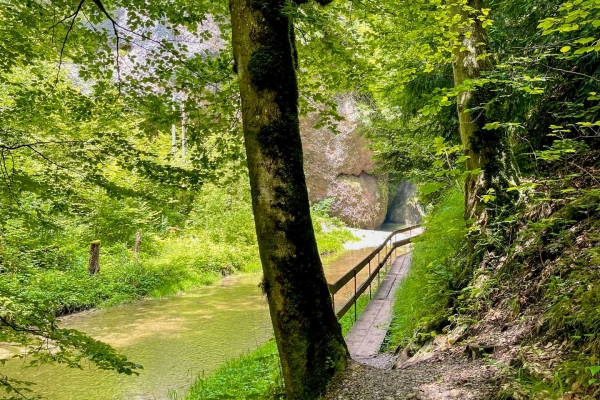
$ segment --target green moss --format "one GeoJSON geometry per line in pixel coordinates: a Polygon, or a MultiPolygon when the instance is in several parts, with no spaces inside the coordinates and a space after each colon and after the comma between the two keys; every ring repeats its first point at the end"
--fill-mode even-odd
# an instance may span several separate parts
{"type": "Polygon", "coordinates": [[[248,65],[248,69],[251,77],[251,82],[258,90],[276,90],[281,89],[281,81],[275,78],[289,73],[290,65],[284,52],[280,49],[264,46],[255,51],[252,55],[248,65]]]}

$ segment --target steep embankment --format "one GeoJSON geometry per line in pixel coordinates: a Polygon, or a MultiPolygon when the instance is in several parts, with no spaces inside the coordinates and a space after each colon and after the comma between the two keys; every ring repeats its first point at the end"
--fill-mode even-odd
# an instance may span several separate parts
{"type": "MultiPolygon", "coordinates": [[[[412,340],[403,342],[396,350],[397,362],[394,370],[379,370],[355,364],[333,385],[327,399],[525,399],[597,399],[600,394],[598,382],[600,339],[600,246],[600,190],[594,187],[594,182],[586,182],[573,198],[553,201],[545,200],[530,206],[497,226],[478,245],[482,259],[475,271],[467,271],[468,279],[460,279],[464,275],[461,251],[449,257],[443,263],[424,271],[427,279],[436,279],[439,285],[441,272],[446,274],[447,284],[438,286],[436,294],[425,282],[421,295],[446,303],[419,316],[412,340]]],[[[412,306],[421,307],[428,302],[399,297],[398,302],[412,302],[412,306]]]]}

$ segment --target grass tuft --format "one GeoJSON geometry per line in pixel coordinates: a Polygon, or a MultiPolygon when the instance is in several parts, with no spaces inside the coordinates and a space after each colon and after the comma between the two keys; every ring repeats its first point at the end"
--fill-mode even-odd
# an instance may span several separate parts
{"type": "MultiPolygon", "coordinates": [[[[214,374],[207,378],[201,377],[193,384],[185,399],[190,400],[242,399],[273,399],[280,398],[283,394],[283,385],[281,379],[277,347],[274,339],[270,341],[248,354],[243,355],[222,365],[214,374]]],[[[176,400],[176,396],[172,395],[170,400],[176,400]]]]}

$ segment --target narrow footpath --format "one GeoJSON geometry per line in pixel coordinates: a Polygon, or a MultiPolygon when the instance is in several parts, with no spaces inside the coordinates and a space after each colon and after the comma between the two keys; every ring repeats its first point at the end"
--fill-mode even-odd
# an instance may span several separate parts
{"type": "Polygon", "coordinates": [[[396,258],[377,290],[374,296],[346,336],[346,342],[352,359],[360,363],[383,368],[391,366],[392,357],[381,357],[379,353],[391,322],[396,290],[410,268],[411,254],[407,253],[396,258]]]}
{"type": "Polygon", "coordinates": [[[323,400],[448,400],[452,399],[467,400],[488,400],[493,399],[498,389],[497,377],[500,371],[498,366],[488,364],[482,359],[473,360],[465,357],[464,346],[453,346],[457,338],[440,335],[430,345],[426,345],[415,354],[410,356],[405,350],[394,353],[379,353],[392,319],[392,311],[396,292],[410,268],[412,254],[408,253],[397,257],[374,297],[346,336],[346,340],[352,359],[347,369],[335,379],[323,400]]]}

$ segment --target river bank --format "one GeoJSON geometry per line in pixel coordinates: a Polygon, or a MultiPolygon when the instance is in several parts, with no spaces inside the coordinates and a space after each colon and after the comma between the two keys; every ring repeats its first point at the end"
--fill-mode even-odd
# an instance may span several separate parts
{"type": "Polygon", "coordinates": [[[21,369],[28,359],[8,361],[3,367],[3,372],[19,379],[38,383],[32,387],[35,393],[51,400],[166,399],[170,391],[186,391],[196,376],[212,372],[224,362],[261,345],[273,337],[267,305],[258,287],[260,274],[247,274],[223,279],[215,285],[197,288],[178,295],[147,299],[113,308],[97,310],[90,313],[74,315],[66,319],[60,327],[82,331],[94,338],[109,344],[132,360],[144,367],[139,376],[120,375],[111,371],[102,371],[86,366],[82,369],[67,368],[61,365],[45,365],[38,369],[21,369]]]}
{"type": "MultiPolygon", "coordinates": [[[[284,391],[279,367],[277,347],[275,342],[271,340],[253,351],[227,362],[211,375],[207,376],[199,376],[186,395],[171,393],[170,400],[207,400],[227,398],[235,399],[258,398],[280,398],[284,391]]],[[[368,255],[388,237],[390,231],[374,231],[354,229],[349,229],[356,240],[344,242],[344,250],[332,255],[323,258],[324,269],[328,282],[334,282],[351,268],[368,255]]],[[[340,324],[345,337],[356,321],[354,312],[349,312],[340,319],[340,324]]],[[[369,294],[365,293],[358,301],[356,307],[356,316],[359,317],[369,303],[369,294]]],[[[349,290],[345,293],[342,289],[336,297],[341,304],[353,295],[353,291],[349,290]]],[[[359,283],[366,278],[367,271],[363,271],[359,277],[359,283]]],[[[373,291],[377,290],[377,280],[373,284],[373,291]]],[[[390,227],[391,231],[397,227],[390,227]]]]}
{"type": "MultiPolygon", "coordinates": [[[[173,295],[144,298],[117,306],[83,311],[62,317],[61,327],[83,331],[94,338],[108,343],[131,360],[143,365],[144,369],[138,377],[119,375],[113,372],[99,371],[87,366],[82,370],[72,369],[57,365],[25,370],[21,368],[29,359],[9,361],[3,369],[6,373],[24,380],[39,383],[33,387],[34,393],[42,394],[44,398],[60,400],[151,399],[166,399],[176,393],[186,393],[198,376],[208,376],[229,360],[234,360],[242,354],[252,354],[270,340],[272,333],[266,301],[258,288],[261,274],[249,272],[227,277],[221,277],[211,285],[179,290],[173,295]],[[62,380],[54,379],[60,375],[62,380]]],[[[353,264],[371,250],[367,248],[359,251],[339,251],[323,256],[328,275],[333,280],[347,270],[349,264],[353,264]]],[[[347,232],[343,234],[337,233],[338,238],[348,238],[347,232]]],[[[338,240],[339,249],[347,241],[338,240]]],[[[10,356],[4,348],[4,356],[10,356]]]]}

